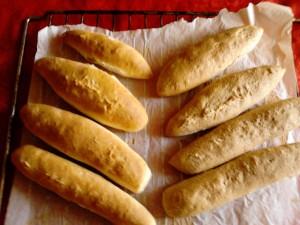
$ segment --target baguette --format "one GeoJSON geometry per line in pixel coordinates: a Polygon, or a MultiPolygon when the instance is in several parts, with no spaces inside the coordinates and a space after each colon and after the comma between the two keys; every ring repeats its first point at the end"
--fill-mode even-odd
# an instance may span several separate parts
{"type": "Polygon", "coordinates": [[[213,82],[200,91],[177,113],[169,120],[166,129],[166,134],[170,136],[179,136],[191,134],[203,130],[213,127],[235,117],[255,104],[260,101],[272,91],[283,77],[285,71],[286,70],[278,66],[263,66],[227,75],[213,82]]]}
{"type": "Polygon", "coordinates": [[[119,137],[95,122],[86,118],[58,108],[41,104],[26,104],[21,110],[20,116],[26,128],[38,137],[50,145],[67,155],[91,166],[98,170],[117,183],[130,190],[137,193],[143,191],[149,181],[151,176],[151,172],[145,161],[123,141],[119,137]]]}
{"type": "Polygon", "coordinates": [[[211,79],[235,61],[239,57],[251,51],[256,46],[263,34],[263,29],[255,26],[248,25],[227,30],[206,38],[201,42],[186,49],[170,60],[161,71],[157,84],[157,93],[161,96],[173,96],[190,90],[211,79]]]}
{"type": "Polygon", "coordinates": [[[66,31],[63,39],[65,44],[76,50],[78,52],[89,62],[96,64],[104,68],[109,71],[125,77],[133,78],[138,79],[147,79],[151,78],[152,74],[151,68],[147,62],[139,52],[130,46],[122,42],[112,38],[103,34],[79,30],[66,31]]]}
{"type": "Polygon", "coordinates": [[[24,145],[12,153],[12,161],[18,170],[27,177],[49,190],[54,192],[63,198],[106,218],[115,224],[134,225],[155,225],[156,223],[152,215],[147,210],[147,209],[132,197],[111,183],[100,176],[67,160],[46,151],[30,145],[24,145]]]}
{"type": "Polygon", "coordinates": [[[170,162],[174,167],[183,172],[189,174],[196,174],[224,163],[248,151],[253,149],[265,141],[287,133],[291,130],[300,126],[300,98],[293,98],[265,105],[264,105],[241,115],[231,120],[226,122],[205,135],[198,138],[192,142],[187,146],[178,152],[171,158],[170,162]]]}
{"type": "Polygon", "coordinates": [[[256,190],[257,189],[270,184],[285,177],[295,176],[300,173],[300,143],[295,144],[285,145],[279,147],[266,149],[247,153],[234,160],[227,163],[219,167],[200,174],[169,187],[163,193],[163,206],[167,214],[171,217],[176,217],[193,216],[220,206],[225,203],[233,200],[256,190]]]}
{"type": "Polygon", "coordinates": [[[70,104],[86,115],[103,124],[120,130],[133,132],[138,131],[145,127],[148,121],[148,117],[144,108],[141,104],[116,78],[97,68],[91,65],[81,63],[57,57],[46,57],[37,61],[35,65],[36,70],[48,83],[57,94],[70,104]]]}

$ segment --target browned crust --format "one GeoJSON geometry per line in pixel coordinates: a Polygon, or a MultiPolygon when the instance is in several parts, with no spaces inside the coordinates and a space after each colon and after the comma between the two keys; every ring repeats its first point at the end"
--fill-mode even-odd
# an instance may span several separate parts
{"type": "Polygon", "coordinates": [[[166,189],[163,194],[163,205],[166,212],[169,216],[173,217],[192,216],[213,209],[237,198],[247,194],[272,183],[285,177],[294,176],[300,173],[300,143],[295,144],[285,145],[247,153],[234,160],[227,163],[215,169],[203,173],[178,183],[166,189]]]}
{"type": "Polygon", "coordinates": [[[107,36],[103,34],[91,32],[80,30],[73,30],[65,32],[64,37],[64,43],[71,47],[77,51],[88,61],[95,64],[99,65],[109,71],[125,77],[133,78],[138,79],[148,79],[152,77],[152,72],[150,66],[140,53],[136,50],[130,46],[122,42],[107,36]]]}
{"type": "Polygon", "coordinates": [[[151,172],[145,161],[141,157],[116,135],[95,122],[86,118],[58,108],[41,104],[31,104],[24,105],[20,113],[22,121],[27,129],[50,145],[64,153],[95,168],[117,183],[134,192],[139,192],[143,191],[149,181],[151,176],[151,172]]]}
{"type": "Polygon", "coordinates": [[[47,189],[51,190],[65,199],[75,203],[111,221],[115,224],[134,225],[154,225],[156,224],[154,219],[147,209],[132,197],[117,187],[100,176],[71,162],[46,151],[30,145],[24,145],[12,153],[12,161],[19,171],[29,178],[47,189]]]}
{"type": "Polygon", "coordinates": [[[250,150],[254,149],[265,141],[288,133],[288,131],[292,130],[300,126],[300,98],[293,98],[265,105],[264,105],[252,110],[224,123],[205,135],[198,138],[177,153],[171,158],[170,163],[179,170],[185,173],[191,174],[195,174],[220,165],[250,150]]]}
{"type": "Polygon", "coordinates": [[[169,61],[161,71],[157,84],[157,93],[162,96],[170,96],[182,93],[192,89],[216,76],[218,72],[222,71],[236,60],[239,56],[246,54],[254,48],[259,41],[263,33],[262,28],[249,25],[240,27],[229,29],[206,38],[201,42],[184,50],[169,61]]]}
{"type": "Polygon", "coordinates": [[[141,103],[132,95],[128,89],[121,84],[116,78],[97,68],[91,65],[57,57],[46,57],[37,61],[35,65],[36,70],[48,83],[57,94],[70,104],[86,115],[101,123],[114,128],[126,131],[135,132],[144,128],[149,120],[147,114],[141,103]]]}

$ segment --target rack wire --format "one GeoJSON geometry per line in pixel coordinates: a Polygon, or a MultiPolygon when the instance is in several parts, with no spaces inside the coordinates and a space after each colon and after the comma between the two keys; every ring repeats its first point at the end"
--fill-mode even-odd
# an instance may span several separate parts
{"type": "MultiPolygon", "coordinates": [[[[20,46],[18,62],[14,85],[13,96],[10,108],[10,113],[6,138],[6,143],[4,152],[0,152],[3,156],[3,161],[1,166],[0,195],[0,224],[3,224],[8,201],[9,194],[12,182],[13,169],[8,160],[11,150],[19,145],[20,138],[18,135],[22,126],[16,114],[20,107],[27,99],[29,85],[36,47],[38,30],[46,26],[56,25],[77,24],[83,23],[89,25],[109,29],[113,31],[130,30],[136,29],[161,27],[167,23],[183,19],[190,21],[197,17],[204,17],[206,18],[216,16],[218,12],[204,12],[170,11],[141,11],[91,10],[87,11],[83,10],[72,10],[70,11],[49,11],[41,16],[32,16],[25,19],[23,23],[23,28],[20,46]]],[[[293,21],[300,24],[300,18],[293,21]]]]}

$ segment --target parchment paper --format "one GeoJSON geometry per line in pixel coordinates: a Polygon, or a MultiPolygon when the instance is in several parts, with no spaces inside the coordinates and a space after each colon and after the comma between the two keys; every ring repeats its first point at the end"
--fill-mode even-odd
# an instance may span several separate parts
{"type": "MultiPolygon", "coordinates": [[[[141,194],[133,196],[146,206],[156,218],[158,224],[178,225],[205,224],[213,225],[218,224],[285,225],[300,224],[300,181],[295,178],[288,178],[236,200],[212,211],[193,217],[174,219],[166,218],[161,205],[161,193],[165,187],[184,178],[183,175],[168,165],[167,161],[173,153],[194,139],[198,135],[180,138],[167,138],[163,136],[163,129],[167,119],[183,105],[192,96],[193,92],[176,97],[164,98],[157,97],[155,93],[155,79],[148,81],[131,80],[118,77],[142,103],[145,107],[150,119],[147,128],[140,132],[131,134],[112,130],[125,141],[147,161],[153,173],[153,177],[145,191],[141,194]]],[[[62,44],[60,35],[67,30],[77,28],[101,32],[123,41],[133,46],[144,55],[157,76],[161,68],[169,57],[188,45],[198,42],[205,36],[229,28],[249,24],[255,24],[264,28],[264,36],[254,51],[240,58],[223,72],[225,73],[237,71],[265,64],[278,64],[284,66],[287,71],[283,80],[272,94],[259,104],[290,96],[296,96],[296,78],[291,43],[291,27],[293,18],[292,9],[270,3],[261,3],[256,6],[250,5],[237,13],[232,13],[222,9],[217,17],[209,19],[199,18],[190,23],[183,20],[169,24],[161,28],[120,32],[112,32],[99,28],[89,27],[84,25],[68,26],[52,26],[44,28],[39,32],[36,59],[49,55],[61,56],[80,60],[84,60],[73,51],[62,44]]],[[[109,224],[100,217],[62,199],[56,195],[35,184],[18,173],[15,177],[9,203],[5,225],[22,225],[41,224],[46,225],[109,224]]],[[[77,112],[61,100],[40,77],[33,73],[30,90],[29,101],[46,103],[77,112]]],[[[281,137],[272,141],[266,142],[263,146],[277,145],[281,143],[298,141],[300,132],[295,130],[286,137],[281,137]]],[[[53,150],[24,130],[23,143],[34,143],[49,150],[53,150]]]]}

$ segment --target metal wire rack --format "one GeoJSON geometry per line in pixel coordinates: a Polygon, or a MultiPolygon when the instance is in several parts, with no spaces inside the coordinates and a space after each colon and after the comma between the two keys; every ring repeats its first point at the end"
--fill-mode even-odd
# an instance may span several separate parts
{"type": "MultiPolygon", "coordinates": [[[[29,17],[24,20],[23,29],[20,45],[19,55],[12,100],[10,108],[10,115],[8,125],[6,140],[6,144],[4,152],[0,152],[3,156],[3,161],[1,166],[0,195],[0,225],[4,222],[7,204],[12,181],[13,168],[8,161],[11,149],[18,146],[20,138],[19,133],[22,126],[16,114],[23,103],[26,102],[31,74],[36,48],[38,30],[46,26],[54,25],[77,24],[83,23],[92,26],[101,27],[115,31],[160,27],[170,22],[176,21],[182,18],[186,20],[190,21],[197,17],[212,17],[217,15],[217,12],[198,12],[176,11],[119,11],[113,10],[109,11],[99,10],[72,10],[70,11],[49,11],[41,16],[33,16],[29,17]]],[[[296,19],[294,23],[300,23],[300,19],[296,19]]]]}

